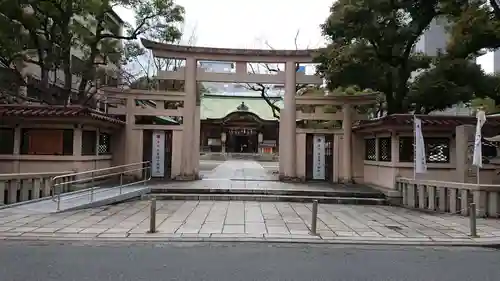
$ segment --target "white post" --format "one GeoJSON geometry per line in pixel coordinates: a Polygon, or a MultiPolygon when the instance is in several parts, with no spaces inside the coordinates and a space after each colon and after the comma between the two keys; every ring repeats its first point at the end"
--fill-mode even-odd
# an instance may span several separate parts
{"type": "Polygon", "coordinates": [[[416,168],[417,166],[417,142],[416,127],[416,118],[414,114],[413,115],[413,125],[414,129],[413,134],[414,140],[413,144],[414,152],[414,158],[413,162],[414,166],[413,173],[413,177],[414,181],[416,180],[417,176],[416,168]]]}
{"type": "Polygon", "coordinates": [[[476,129],[475,140],[473,158],[473,163],[476,167],[476,175],[478,188],[480,185],[480,169],[482,166],[482,127],[486,121],[486,117],[485,112],[481,109],[483,108],[479,108],[477,113],[476,116],[477,120],[476,129]]]}

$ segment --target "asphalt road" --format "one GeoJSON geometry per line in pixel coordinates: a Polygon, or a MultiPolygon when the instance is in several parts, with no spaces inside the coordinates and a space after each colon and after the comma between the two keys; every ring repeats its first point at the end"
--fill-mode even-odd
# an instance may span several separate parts
{"type": "Polygon", "coordinates": [[[484,281],[500,279],[500,251],[476,248],[435,248],[354,246],[312,246],[297,244],[290,245],[262,244],[215,244],[211,243],[143,244],[130,245],[124,244],[106,244],[22,242],[10,242],[2,241],[0,245],[0,281],[9,281],[55,280],[62,281],[100,281],[187,280],[191,281],[202,280],[230,281],[245,280],[307,280],[404,281],[408,280],[437,281],[460,281],[465,280],[484,281]]]}

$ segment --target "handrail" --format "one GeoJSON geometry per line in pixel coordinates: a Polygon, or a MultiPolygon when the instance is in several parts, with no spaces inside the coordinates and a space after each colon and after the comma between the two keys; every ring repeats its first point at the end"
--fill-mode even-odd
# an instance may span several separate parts
{"type": "Polygon", "coordinates": [[[91,173],[99,172],[103,171],[112,170],[119,168],[123,168],[137,165],[144,164],[148,164],[151,162],[149,161],[142,161],[144,162],[139,162],[128,164],[99,169],[73,173],[71,174],[67,174],[53,177],[52,179],[53,181],[58,179],[61,178],[73,176],[76,176],[91,173]]]}
{"type": "MultiPolygon", "coordinates": [[[[51,179],[52,181],[51,189],[52,193],[52,200],[57,202],[57,212],[60,208],[62,190],[56,194],[56,187],[61,187],[65,185],[83,182],[91,181],[93,183],[97,179],[106,178],[119,175],[120,177],[120,184],[117,186],[111,187],[111,189],[116,188],[120,188],[120,195],[122,192],[122,188],[131,185],[135,184],[142,183],[146,184],[147,181],[151,180],[151,170],[149,173],[149,178],[148,176],[148,172],[151,168],[151,164],[150,161],[144,161],[140,162],[128,164],[93,170],[86,171],[56,176],[51,179]],[[127,173],[136,172],[138,171],[144,171],[143,176],[143,180],[136,181],[131,183],[123,184],[123,175],[127,173]],[[94,176],[95,173],[100,173],[102,172],[115,170],[118,169],[122,169],[121,171],[110,173],[105,174],[101,174],[94,176]],[[80,179],[72,179],[78,176],[85,175],[90,173],[91,177],[80,179]],[[131,169],[123,169],[128,167],[138,166],[141,165],[141,168],[131,169]],[[64,181],[65,178],[70,178],[73,180],[64,181]],[[58,180],[63,180],[60,182],[55,182],[58,180]]],[[[89,188],[90,196],[90,201],[93,202],[95,186],[93,185],[89,188]]]]}
{"type": "Polygon", "coordinates": [[[51,187],[52,194],[53,200],[56,195],[55,188],[59,186],[70,184],[72,183],[83,182],[90,180],[95,179],[94,174],[94,173],[106,171],[113,170],[121,168],[125,168],[138,165],[149,164],[149,161],[142,161],[144,162],[139,162],[128,164],[110,167],[80,172],[76,172],[68,174],[64,174],[56,176],[51,179],[52,184],[51,187]],[[60,183],[56,183],[56,180],[62,179],[70,177],[74,177],[82,175],[86,175],[84,174],[91,174],[91,176],[92,177],[81,180],[71,181],[67,181],[60,183]]]}

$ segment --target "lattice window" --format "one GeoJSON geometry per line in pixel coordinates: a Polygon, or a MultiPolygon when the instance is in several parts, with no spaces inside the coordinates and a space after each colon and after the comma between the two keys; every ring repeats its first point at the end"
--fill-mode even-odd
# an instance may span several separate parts
{"type": "Polygon", "coordinates": [[[379,138],[378,149],[379,147],[378,161],[391,161],[391,138],[389,137],[385,138],[379,138]]]}
{"type": "Polygon", "coordinates": [[[376,140],[375,138],[371,138],[369,139],[365,139],[365,160],[369,160],[374,161],[376,160],[376,140]]]}
{"type": "Polygon", "coordinates": [[[110,154],[111,152],[110,145],[111,141],[111,137],[109,134],[105,133],[100,133],[99,138],[98,153],[99,155],[106,154],[110,154]]]}
{"type": "Polygon", "coordinates": [[[425,152],[427,156],[427,162],[432,163],[450,163],[450,138],[424,138],[425,146],[425,152]]]}
{"type": "Polygon", "coordinates": [[[414,144],[413,146],[414,138],[412,137],[400,137],[399,140],[399,162],[413,162],[414,160],[414,144]]]}

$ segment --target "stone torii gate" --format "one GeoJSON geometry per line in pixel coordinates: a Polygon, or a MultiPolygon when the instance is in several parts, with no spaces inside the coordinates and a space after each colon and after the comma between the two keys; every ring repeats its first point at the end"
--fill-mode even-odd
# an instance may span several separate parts
{"type": "Polygon", "coordinates": [[[198,179],[200,144],[200,109],[197,103],[197,82],[204,82],[249,83],[280,84],[285,84],[284,109],[280,121],[280,169],[282,173],[281,178],[296,178],[296,84],[314,84],[319,85],[323,83],[322,79],[317,76],[296,72],[296,64],[301,63],[312,63],[313,55],[318,50],[272,50],[234,49],[199,47],[183,46],[160,43],[142,39],[144,47],[151,50],[156,58],[177,59],[185,60],[185,66],[173,71],[158,71],[157,78],[161,80],[183,80],[185,84],[184,89],[185,95],[182,113],[183,120],[182,129],[182,141],[173,141],[174,144],[182,144],[181,161],[178,178],[187,179],[198,179]],[[222,73],[206,72],[197,65],[198,60],[211,61],[226,61],[235,62],[236,73],[222,73]],[[247,73],[247,63],[285,63],[285,70],[276,74],[261,74],[247,73]]]}

